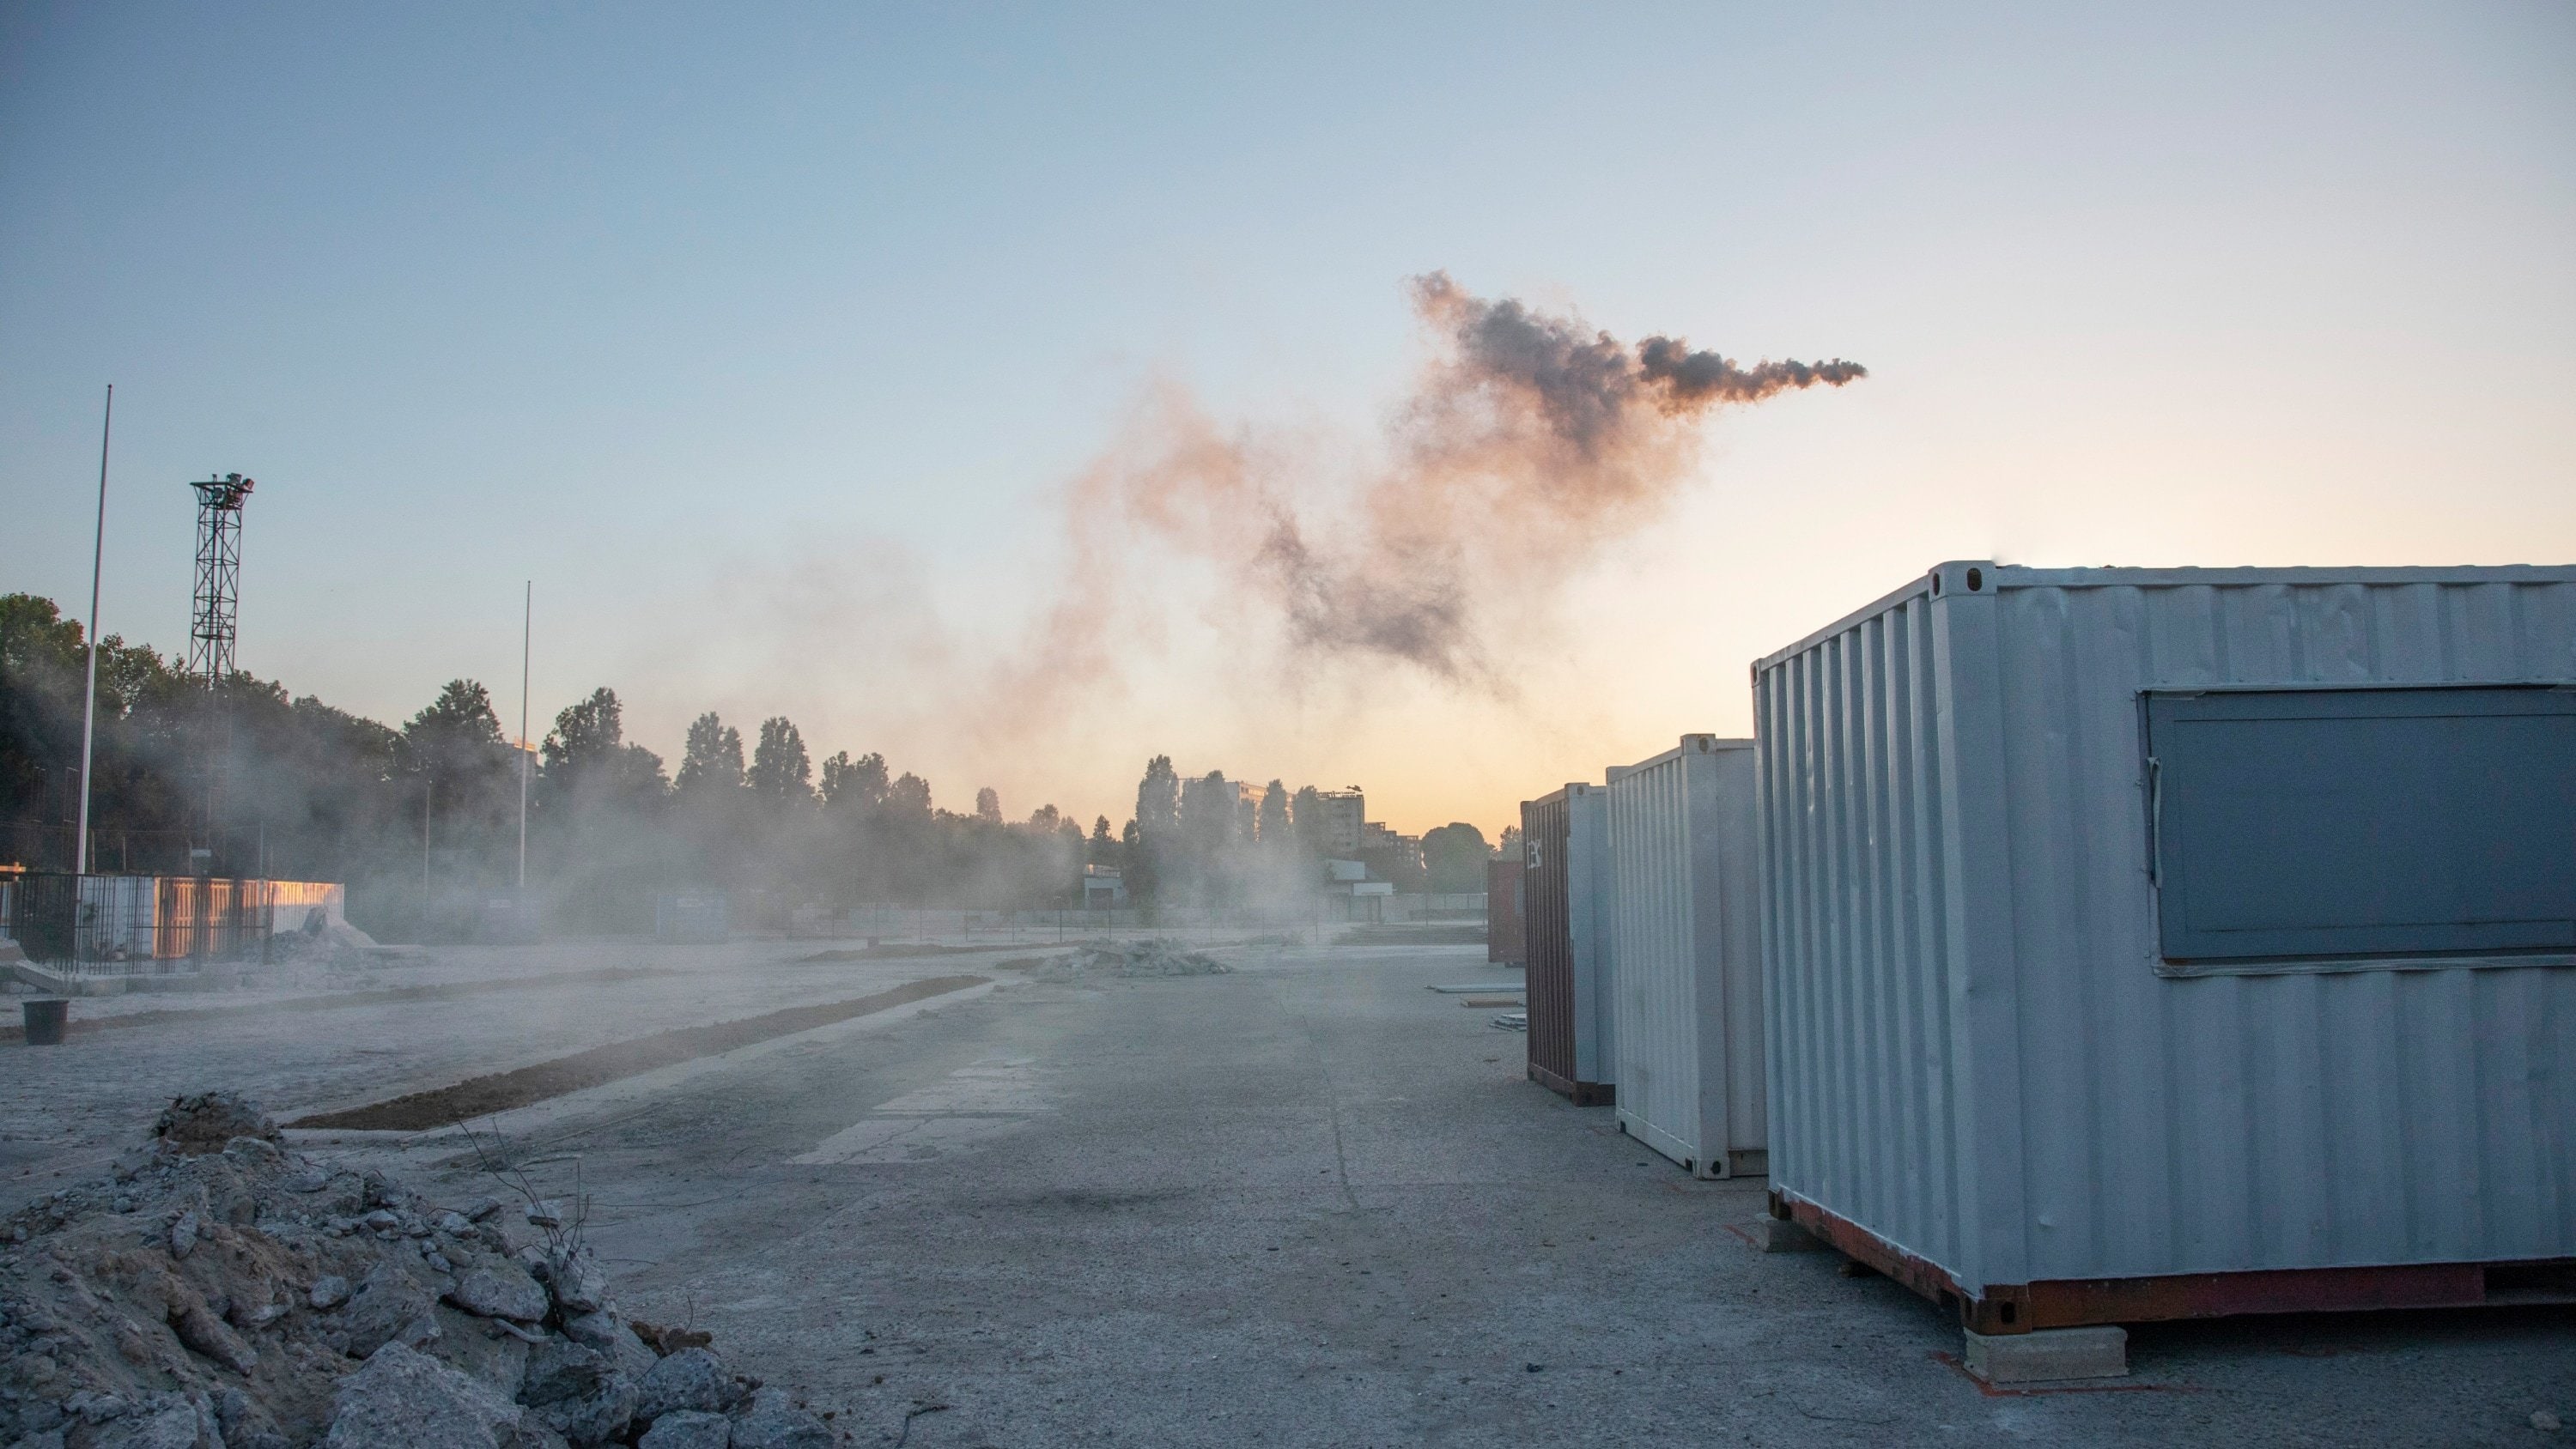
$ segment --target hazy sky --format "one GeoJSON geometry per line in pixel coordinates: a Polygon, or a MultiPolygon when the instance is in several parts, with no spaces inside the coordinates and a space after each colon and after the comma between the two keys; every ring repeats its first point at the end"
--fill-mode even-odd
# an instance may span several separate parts
{"type": "Polygon", "coordinates": [[[1460,817],[1496,831],[1521,799],[1702,732],[1749,729],[1746,663],[1947,558],[2154,564],[2576,563],[2576,5],[2526,4],[1931,7],[997,7],[0,5],[0,585],[85,605],[101,386],[119,388],[103,628],[184,652],[195,476],[251,473],[239,659],[251,671],[391,722],[467,674],[516,711],[520,580],[537,579],[537,719],[604,682],[627,700],[630,735],[671,758],[695,712],[793,716],[815,751],[880,749],[960,808],[991,783],[1015,816],[1044,801],[1124,820],[1143,759],[1370,790],[1374,813],[1412,831],[1460,817]],[[997,699],[993,660],[1016,659],[1064,564],[1064,492],[1158,389],[1184,388],[1218,424],[1317,468],[1366,467],[1427,356],[1405,280],[1444,267],[1468,290],[1574,313],[1624,339],[1670,332],[1736,357],[1856,358],[1870,378],[1715,415],[1686,495],[1513,622],[1512,687],[1451,688],[1403,666],[1300,662],[1207,576],[1140,543],[1128,565],[1160,610],[1116,625],[1117,671],[997,699]]]}

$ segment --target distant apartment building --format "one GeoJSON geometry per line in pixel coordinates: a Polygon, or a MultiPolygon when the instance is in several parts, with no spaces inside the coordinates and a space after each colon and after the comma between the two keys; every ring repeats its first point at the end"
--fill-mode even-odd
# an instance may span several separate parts
{"type": "Polygon", "coordinates": [[[1367,828],[1364,793],[1355,787],[1350,790],[1319,792],[1320,823],[1316,839],[1326,856],[1348,856],[1364,848],[1367,828]]]}
{"type": "Polygon", "coordinates": [[[1406,865],[1416,867],[1421,865],[1421,840],[1419,836],[1402,835],[1381,822],[1363,822],[1359,847],[1363,851],[1384,852],[1406,865]]]}

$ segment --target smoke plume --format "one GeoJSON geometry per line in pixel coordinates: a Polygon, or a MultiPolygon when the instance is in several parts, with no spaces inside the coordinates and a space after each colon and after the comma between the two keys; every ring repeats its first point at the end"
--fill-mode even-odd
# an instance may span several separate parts
{"type": "Polygon", "coordinates": [[[1542,601],[1611,539],[1636,529],[1668,505],[1695,471],[1701,423],[1710,411],[1820,384],[1837,387],[1867,375],[1855,362],[1737,362],[1674,337],[1652,336],[1632,347],[1573,318],[1471,295],[1441,271],[1411,281],[1411,302],[1433,346],[1424,374],[1391,415],[1379,463],[1339,477],[1293,444],[1219,426],[1177,387],[1154,389],[1124,436],[1077,480],[1069,496],[1072,576],[1034,642],[1033,663],[1004,685],[1024,703],[1043,675],[1100,678],[1112,624],[1151,630],[1122,605],[1154,581],[1155,547],[1213,568],[1305,657],[1400,662],[1452,683],[1499,686],[1493,619],[1499,603],[1542,601]]]}

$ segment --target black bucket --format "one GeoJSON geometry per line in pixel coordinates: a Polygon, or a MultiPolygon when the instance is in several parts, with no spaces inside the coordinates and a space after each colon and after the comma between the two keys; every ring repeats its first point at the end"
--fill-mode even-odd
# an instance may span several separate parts
{"type": "Polygon", "coordinates": [[[60,998],[29,999],[22,1003],[25,1044],[30,1045],[60,1045],[64,1040],[67,1026],[68,1000],[60,998]]]}

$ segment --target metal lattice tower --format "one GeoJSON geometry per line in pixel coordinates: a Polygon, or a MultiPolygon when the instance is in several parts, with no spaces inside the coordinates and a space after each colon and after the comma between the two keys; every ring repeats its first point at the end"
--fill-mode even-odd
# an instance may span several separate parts
{"type": "Polygon", "coordinates": [[[203,789],[202,852],[192,848],[192,863],[200,872],[214,869],[223,761],[229,749],[229,717],[223,705],[222,685],[236,669],[235,658],[242,509],[255,484],[250,478],[234,473],[191,483],[199,502],[199,527],[189,655],[189,675],[203,681],[205,711],[199,739],[203,789]]]}
{"type": "Polygon", "coordinates": [[[242,509],[255,484],[253,480],[236,473],[192,483],[199,499],[199,524],[188,673],[205,681],[210,692],[234,671],[242,509]]]}

